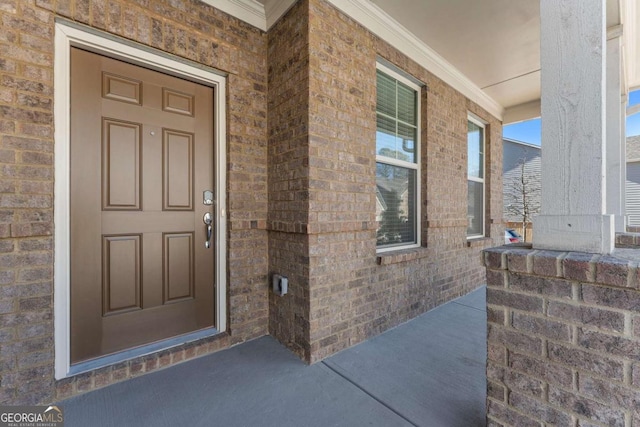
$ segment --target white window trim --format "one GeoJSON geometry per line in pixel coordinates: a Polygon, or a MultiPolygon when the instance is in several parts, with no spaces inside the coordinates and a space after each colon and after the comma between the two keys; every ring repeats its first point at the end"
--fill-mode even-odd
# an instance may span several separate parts
{"type": "Polygon", "coordinates": [[[416,198],[415,202],[416,210],[416,223],[415,227],[416,239],[416,243],[394,245],[394,246],[379,247],[375,248],[377,253],[382,253],[408,249],[417,248],[421,246],[422,229],[421,224],[421,193],[422,195],[421,183],[422,179],[421,174],[421,87],[415,81],[404,76],[399,70],[397,71],[377,61],[376,69],[382,72],[413,89],[416,91],[416,139],[415,143],[416,159],[416,163],[391,158],[384,156],[380,156],[376,154],[376,163],[380,162],[387,164],[416,170],[416,198]]]}
{"type": "MultiPolygon", "coordinates": [[[[204,84],[215,88],[214,95],[215,120],[214,129],[214,154],[216,161],[216,231],[219,243],[216,254],[215,328],[180,337],[183,342],[226,331],[226,323],[226,178],[226,78],[224,73],[190,64],[165,54],[59,18],[55,24],[54,95],[55,145],[54,149],[55,161],[54,208],[55,240],[54,257],[54,324],[55,378],[60,379],[112,363],[114,358],[94,363],[79,370],[71,367],[70,358],[70,238],[69,215],[70,187],[70,55],[71,47],[80,47],[87,50],[204,84]]],[[[141,348],[148,353],[158,351],[163,344],[165,348],[181,344],[170,338],[165,344],[159,343],[141,348]]],[[[122,360],[137,356],[129,354],[125,351],[118,357],[122,360]]]]}
{"type": "MultiPolygon", "coordinates": [[[[481,239],[486,237],[486,175],[487,171],[486,152],[486,127],[488,123],[469,111],[468,113],[467,120],[479,126],[482,130],[482,146],[483,176],[482,178],[470,177],[467,170],[467,181],[479,182],[483,184],[482,186],[483,196],[482,198],[483,202],[482,207],[482,232],[479,234],[475,234],[467,235],[467,240],[472,240],[481,239]]],[[[467,143],[467,157],[469,152],[468,145],[468,140],[467,143]]]]}

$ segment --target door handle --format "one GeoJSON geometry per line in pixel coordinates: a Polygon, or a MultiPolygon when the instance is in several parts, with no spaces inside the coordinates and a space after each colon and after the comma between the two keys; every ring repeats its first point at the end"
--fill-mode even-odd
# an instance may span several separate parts
{"type": "Polygon", "coordinates": [[[210,248],[211,243],[212,231],[212,217],[211,213],[207,212],[208,213],[205,213],[203,217],[203,221],[206,226],[206,233],[205,248],[210,248]]]}

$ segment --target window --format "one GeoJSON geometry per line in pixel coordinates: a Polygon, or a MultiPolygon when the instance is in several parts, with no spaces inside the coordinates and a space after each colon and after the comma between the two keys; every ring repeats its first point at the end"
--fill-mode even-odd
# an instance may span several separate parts
{"type": "Polygon", "coordinates": [[[383,66],[378,64],[377,79],[377,102],[376,106],[377,120],[376,145],[376,198],[377,246],[380,251],[420,245],[418,230],[420,178],[419,147],[419,119],[418,86],[411,81],[383,66]]]}
{"type": "Polygon", "coordinates": [[[477,120],[470,117],[468,120],[468,132],[467,136],[468,148],[468,190],[467,237],[471,238],[484,237],[485,231],[484,221],[485,203],[485,131],[484,124],[477,120]]]}

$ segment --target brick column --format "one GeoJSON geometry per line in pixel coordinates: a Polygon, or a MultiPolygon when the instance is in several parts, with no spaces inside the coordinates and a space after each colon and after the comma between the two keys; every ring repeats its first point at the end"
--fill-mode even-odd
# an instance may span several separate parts
{"type": "MultiPolygon", "coordinates": [[[[631,427],[640,425],[640,288],[639,269],[640,255],[638,249],[616,249],[611,256],[571,252],[545,251],[505,247],[486,250],[484,258],[487,269],[488,345],[487,379],[488,393],[488,426],[532,426],[551,425],[574,426],[608,426],[631,427]]],[[[619,236],[619,243],[634,246],[640,239],[640,235],[619,236]]]]}

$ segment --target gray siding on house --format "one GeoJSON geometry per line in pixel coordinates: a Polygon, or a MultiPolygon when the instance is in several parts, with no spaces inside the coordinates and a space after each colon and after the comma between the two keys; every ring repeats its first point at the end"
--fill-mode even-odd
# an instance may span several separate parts
{"type": "Polygon", "coordinates": [[[525,187],[532,206],[540,207],[541,151],[540,147],[520,142],[507,139],[503,139],[503,216],[505,221],[510,222],[518,222],[522,221],[522,217],[513,212],[508,206],[522,204],[521,186],[520,182],[522,174],[521,164],[524,162],[524,167],[525,179],[528,183],[525,187]]]}
{"type": "Polygon", "coordinates": [[[625,210],[628,217],[628,226],[636,227],[640,226],[640,161],[633,160],[640,160],[640,135],[628,137],[626,141],[626,151],[627,164],[626,181],[625,196],[626,206],[625,210]]]}
{"type": "Polygon", "coordinates": [[[628,225],[636,227],[640,225],[640,162],[627,162],[626,183],[626,211],[628,218],[628,225]]]}

